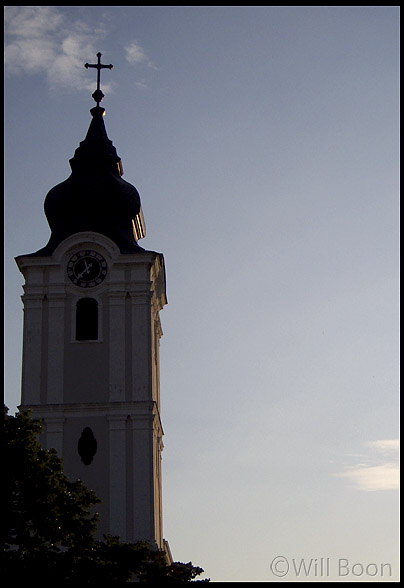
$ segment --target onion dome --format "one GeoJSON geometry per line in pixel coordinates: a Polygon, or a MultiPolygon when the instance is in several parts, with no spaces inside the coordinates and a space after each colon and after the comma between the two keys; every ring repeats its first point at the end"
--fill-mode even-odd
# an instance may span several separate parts
{"type": "MultiPolygon", "coordinates": [[[[104,96],[99,89],[99,76],[97,88],[92,96],[98,105],[91,109],[92,119],[86,137],[80,144],[70,162],[72,172],[70,177],[50,190],[45,198],[44,209],[51,231],[51,235],[48,244],[34,255],[51,255],[55,249],[64,239],[78,232],[94,231],[103,234],[116,243],[122,253],[133,253],[144,250],[137,244],[137,240],[145,236],[145,228],[138,191],[134,186],[122,179],[123,170],[120,158],[107,134],[104,123],[105,109],[99,106],[99,102],[104,96]]],[[[101,66],[100,61],[101,54],[97,54],[99,63],[95,65],[86,64],[86,67],[97,67],[99,75],[99,68],[113,66],[101,66]]]]}

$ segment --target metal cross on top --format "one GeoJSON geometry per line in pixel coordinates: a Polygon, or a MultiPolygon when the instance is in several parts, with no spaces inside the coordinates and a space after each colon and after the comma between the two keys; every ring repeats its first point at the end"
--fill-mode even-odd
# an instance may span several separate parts
{"type": "Polygon", "coordinates": [[[101,64],[101,59],[102,53],[97,53],[98,60],[98,64],[93,64],[85,63],[84,67],[87,69],[90,68],[97,68],[97,88],[92,95],[98,106],[104,96],[100,88],[100,70],[105,68],[112,69],[113,65],[111,64],[107,65],[101,64]]]}

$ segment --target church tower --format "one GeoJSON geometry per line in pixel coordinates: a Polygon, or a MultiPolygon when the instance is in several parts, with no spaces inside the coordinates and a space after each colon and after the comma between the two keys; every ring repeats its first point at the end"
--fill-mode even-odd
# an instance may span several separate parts
{"type": "Polygon", "coordinates": [[[163,254],[141,248],[137,241],[146,235],[139,194],[134,186],[122,179],[122,163],[107,135],[104,123],[104,110],[99,104],[103,97],[100,87],[100,71],[103,67],[98,53],[98,63],[85,66],[97,68],[97,90],[92,94],[97,104],[91,111],[92,118],[87,134],[70,161],[72,172],[67,179],[50,190],[45,199],[44,208],[51,231],[49,243],[37,252],[17,257],[16,262],[25,279],[23,299],[24,312],[22,387],[21,409],[31,409],[33,418],[41,419],[44,425],[43,443],[46,448],[55,448],[63,461],[66,474],[72,479],[80,479],[101,498],[99,532],[119,535],[123,541],[147,540],[157,549],[165,550],[169,559],[169,548],[163,538],[161,461],[163,429],[160,416],[159,341],[162,334],[159,313],[167,302],[163,254]]]}

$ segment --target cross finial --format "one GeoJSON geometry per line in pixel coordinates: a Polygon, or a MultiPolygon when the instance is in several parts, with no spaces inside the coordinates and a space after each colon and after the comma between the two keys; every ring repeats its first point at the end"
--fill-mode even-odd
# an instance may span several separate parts
{"type": "Polygon", "coordinates": [[[90,68],[97,68],[97,89],[92,95],[98,106],[104,96],[100,88],[100,70],[105,68],[112,69],[113,65],[111,64],[107,65],[101,64],[101,59],[102,53],[97,53],[98,60],[97,64],[91,64],[87,63],[83,66],[87,69],[90,68]]]}

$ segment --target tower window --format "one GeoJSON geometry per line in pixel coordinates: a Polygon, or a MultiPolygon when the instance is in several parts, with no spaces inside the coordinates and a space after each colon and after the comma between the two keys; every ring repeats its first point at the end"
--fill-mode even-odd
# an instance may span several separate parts
{"type": "Polygon", "coordinates": [[[83,298],[78,300],[76,308],[76,340],[79,341],[98,340],[98,302],[92,298],[83,298]]]}
{"type": "Polygon", "coordinates": [[[77,449],[82,461],[86,465],[90,465],[97,450],[97,442],[95,438],[92,430],[88,427],[83,429],[80,439],[79,438],[77,449]]]}

